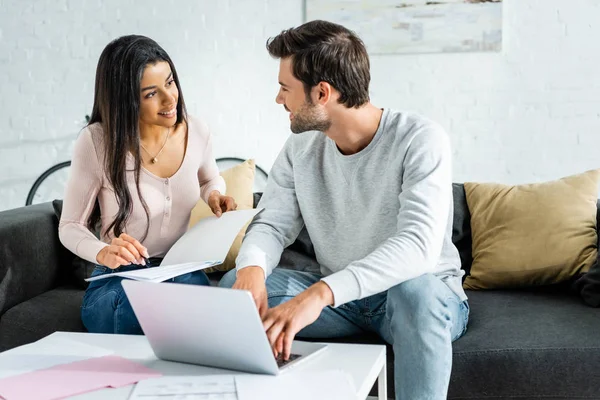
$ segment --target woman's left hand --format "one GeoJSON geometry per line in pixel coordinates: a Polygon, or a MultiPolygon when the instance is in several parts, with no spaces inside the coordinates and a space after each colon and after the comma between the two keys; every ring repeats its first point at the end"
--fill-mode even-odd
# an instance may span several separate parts
{"type": "Polygon", "coordinates": [[[237,205],[232,197],[224,195],[222,195],[219,191],[215,190],[210,193],[208,201],[208,205],[214,214],[219,217],[225,212],[237,209],[237,205]]]}

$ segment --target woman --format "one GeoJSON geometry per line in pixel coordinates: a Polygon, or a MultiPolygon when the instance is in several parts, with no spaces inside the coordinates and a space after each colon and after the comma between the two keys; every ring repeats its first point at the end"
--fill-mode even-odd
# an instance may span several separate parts
{"type": "MultiPolygon", "coordinates": [[[[102,53],[97,66],[94,103],[90,122],[76,141],[71,168],[71,174],[66,190],[59,230],[59,237],[64,246],[82,258],[98,264],[91,276],[149,267],[156,267],[169,249],[186,231],[191,211],[200,198],[206,201],[216,215],[236,208],[233,198],[225,196],[225,182],[220,176],[213,156],[210,133],[200,121],[187,115],[176,70],[169,56],[156,42],[143,36],[132,35],[119,38],[108,44],[102,53]],[[99,239],[90,231],[99,223],[101,227],[99,239]]],[[[93,281],[85,292],[81,312],[82,321],[90,332],[103,333],[143,334],[120,283],[121,277],[93,281]]],[[[198,271],[172,279],[176,282],[199,285],[209,285],[205,272],[198,271]]]]}

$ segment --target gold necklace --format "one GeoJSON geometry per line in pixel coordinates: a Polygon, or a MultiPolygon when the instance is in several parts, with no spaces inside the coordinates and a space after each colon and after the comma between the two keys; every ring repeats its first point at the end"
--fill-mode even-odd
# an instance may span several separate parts
{"type": "Polygon", "coordinates": [[[162,153],[170,136],[171,127],[169,127],[168,130],[165,140],[161,148],[157,154],[153,156],[150,153],[140,141],[140,145],[148,154],[151,158],[151,163],[154,164],[159,161],[158,160],[158,156],[162,153]]]}

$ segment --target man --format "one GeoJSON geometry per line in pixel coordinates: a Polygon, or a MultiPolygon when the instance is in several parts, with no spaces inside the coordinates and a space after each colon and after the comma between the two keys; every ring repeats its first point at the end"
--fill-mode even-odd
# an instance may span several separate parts
{"type": "Polygon", "coordinates": [[[327,339],[371,330],[393,345],[395,355],[395,386],[398,400],[446,399],[452,362],[452,343],[466,331],[469,310],[462,284],[459,254],[451,240],[452,220],[451,151],[448,137],[440,126],[418,115],[374,107],[369,100],[369,59],[363,43],[354,33],[339,25],[323,21],[313,21],[281,33],[267,42],[268,52],[280,61],[278,102],[289,112],[292,134],[273,166],[267,187],[260,203],[265,210],[255,218],[248,230],[236,261],[237,267],[223,278],[220,286],[251,291],[274,352],[288,358],[294,336],[327,339]],[[304,225],[312,241],[322,274],[277,268],[282,251],[295,240],[304,225]]]}

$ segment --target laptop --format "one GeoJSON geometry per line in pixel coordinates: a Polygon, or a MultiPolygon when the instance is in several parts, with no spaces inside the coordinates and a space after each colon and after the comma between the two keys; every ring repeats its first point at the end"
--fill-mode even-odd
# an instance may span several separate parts
{"type": "Polygon", "coordinates": [[[128,280],[123,280],[122,285],[138,320],[155,355],[160,359],[261,374],[277,375],[326,350],[326,344],[294,341],[290,359],[285,361],[275,358],[260,317],[250,292],[242,290],[172,283],[157,283],[128,280]]]}

